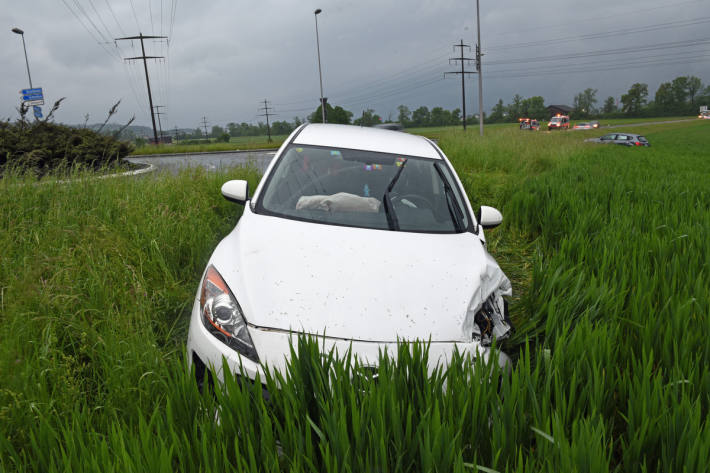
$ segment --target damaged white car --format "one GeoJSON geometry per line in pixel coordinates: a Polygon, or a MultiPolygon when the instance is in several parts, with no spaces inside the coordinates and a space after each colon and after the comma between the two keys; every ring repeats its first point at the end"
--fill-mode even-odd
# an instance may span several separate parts
{"type": "MultiPolygon", "coordinates": [[[[223,358],[234,372],[244,371],[252,379],[267,365],[276,369],[284,368],[295,334],[317,335],[325,351],[334,348],[342,354],[349,349],[365,364],[376,364],[381,349],[395,356],[397,342],[429,341],[430,363],[446,363],[456,348],[463,353],[488,357],[492,338],[503,339],[512,332],[504,296],[511,296],[511,283],[485,248],[484,229],[500,225],[503,216],[494,208],[482,206],[475,214],[455,172],[440,148],[427,138],[394,131],[353,126],[310,124],[296,129],[277,152],[255,192],[250,196],[246,181],[228,181],[222,187],[223,196],[246,207],[234,230],[219,243],[208,263],[194,301],[187,345],[188,357],[201,377],[208,371],[220,378],[223,358]]],[[[499,352],[498,363],[507,364],[507,357],[499,352]]]]}

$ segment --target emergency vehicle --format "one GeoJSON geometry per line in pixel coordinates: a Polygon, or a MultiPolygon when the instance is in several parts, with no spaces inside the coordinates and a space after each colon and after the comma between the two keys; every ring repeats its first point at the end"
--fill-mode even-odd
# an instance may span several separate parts
{"type": "Polygon", "coordinates": [[[528,118],[519,118],[519,128],[522,130],[528,130],[535,131],[539,130],[539,123],[537,120],[528,118]]]}
{"type": "Polygon", "coordinates": [[[570,120],[569,116],[565,115],[557,114],[551,118],[548,124],[548,130],[553,130],[557,129],[559,130],[563,129],[568,130],[570,127],[570,120]]]}

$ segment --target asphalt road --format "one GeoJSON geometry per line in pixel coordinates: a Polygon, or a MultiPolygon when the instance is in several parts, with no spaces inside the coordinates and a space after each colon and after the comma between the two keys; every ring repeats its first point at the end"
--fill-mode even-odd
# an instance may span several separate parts
{"type": "Polygon", "coordinates": [[[263,173],[275,154],[274,150],[265,151],[261,150],[255,151],[242,151],[207,153],[176,154],[174,155],[157,155],[135,156],[124,158],[127,162],[152,165],[159,171],[166,170],[176,173],[185,168],[194,167],[203,167],[209,170],[217,170],[223,168],[253,164],[263,173]]]}
{"type": "Polygon", "coordinates": [[[643,126],[663,124],[676,123],[680,122],[697,121],[696,119],[684,119],[682,120],[678,120],[658,121],[641,123],[623,124],[619,125],[605,126],[601,128],[619,128],[630,127],[643,126]]]}

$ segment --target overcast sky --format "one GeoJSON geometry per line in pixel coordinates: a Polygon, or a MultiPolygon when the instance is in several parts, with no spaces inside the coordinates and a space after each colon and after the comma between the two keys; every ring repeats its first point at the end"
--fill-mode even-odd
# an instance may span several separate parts
{"type": "MultiPolygon", "coordinates": [[[[208,2],[165,0],[0,0],[0,71],[0,119],[16,117],[20,89],[29,87],[20,36],[10,32],[14,26],[24,30],[33,85],[45,89],[45,115],[58,97],[67,97],[55,118],[63,123],[83,123],[87,113],[91,123],[102,121],[112,104],[122,99],[114,124],[126,121],[135,113],[137,125],[151,124],[142,62],[125,63],[120,57],[141,56],[140,41],[112,41],[139,33],[169,36],[169,45],[164,41],[146,40],[146,55],[167,57],[148,64],[155,105],[162,106],[163,128],[197,127],[204,116],[210,126],[242,121],[256,122],[265,98],[281,121],[309,115],[318,105],[319,92],[314,9],[324,9],[318,17],[324,91],[330,102],[358,114],[370,107],[385,117],[397,118],[397,105],[461,108],[460,78],[442,73],[458,69],[447,60],[457,54],[452,45],[462,40],[474,48],[476,41],[476,5],[474,0],[348,0],[258,1],[212,0],[208,2]]],[[[598,89],[599,106],[608,95],[618,99],[635,82],[648,83],[651,99],[660,83],[682,75],[695,75],[710,85],[710,0],[598,0],[591,2],[507,0],[499,1],[481,0],[481,34],[483,49],[484,107],[487,113],[500,97],[508,104],[516,92],[524,97],[543,95],[546,104],[572,104],[574,94],[589,87],[598,89]]],[[[472,75],[466,82],[467,113],[478,110],[477,77],[472,75]]]]}

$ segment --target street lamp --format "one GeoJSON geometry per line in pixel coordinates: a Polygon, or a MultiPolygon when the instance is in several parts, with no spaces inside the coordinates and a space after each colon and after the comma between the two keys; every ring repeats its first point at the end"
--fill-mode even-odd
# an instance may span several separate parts
{"type": "Polygon", "coordinates": [[[324,100],[322,78],[321,65],[319,45],[319,40],[318,27],[317,16],[323,11],[319,8],[314,11],[316,31],[317,44],[318,64],[319,73],[320,89],[322,116],[322,122],[326,123],[325,105],[324,100]]]}
{"type": "Polygon", "coordinates": [[[11,31],[22,36],[23,47],[25,56],[26,62],[27,71],[29,80],[30,88],[33,88],[32,84],[30,71],[27,56],[26,47],[24,37],[24,31],[16,27],[11,29],[11,31]]]}

